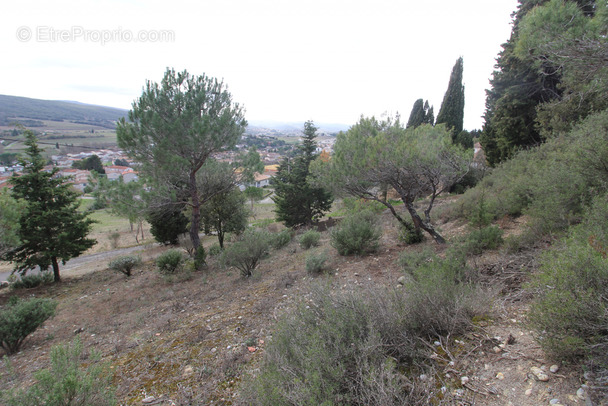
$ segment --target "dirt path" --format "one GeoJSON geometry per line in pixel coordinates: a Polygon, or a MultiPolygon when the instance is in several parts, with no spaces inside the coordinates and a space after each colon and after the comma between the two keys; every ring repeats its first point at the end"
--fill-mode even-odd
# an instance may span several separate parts
{"type": "MultiPolygon", "coordinates": [[[[95,271],[107,268],[108,262],[114,258],[124,255],[139,253],[144,261],[149,260],[154,258],[166,249],[158,244],[148,244],[137,246],[117,249],[93,254],[80,256],[70,260],[64,265],[60,265],[61,277],[71,277],[83,275],[95,271]]],[[[11,275],[10,266],[0,272],[0,281],[5,281],[11,275]]],[[[37,271],[29,271],[32,272],[39,272],[37,271]]]]}

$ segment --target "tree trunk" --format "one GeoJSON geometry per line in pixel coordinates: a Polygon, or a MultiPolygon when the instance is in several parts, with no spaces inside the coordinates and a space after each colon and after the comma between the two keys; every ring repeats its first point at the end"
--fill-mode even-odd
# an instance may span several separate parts
{"type": "Polygon", "coordinates": [[[57,257],[54,256],[50,259],[52,260],[52,264],[54,276],[54,282],[59,282],[61,281],[60,277],[60,273],[59,268],[57,257]]]}
{"type": "Polygon", "coordinates": [[[404,203],[413,221],[416,228],[420,228],[422,229],[432,236],[435,241],[439,244],[445,244],[446,242],[444,238],[439,234],[438,234],[434,228],[430,223],[425,221],[419,216],[414,207],[412,202],[404,200],[404,203]]]}
{"type": "Polygon", "coordinates": [[[218,241],[221,249],[223,250],[224,246],[224,231],[220,222],[218,225],[217,230],[218,241]]]}
{"type": "Polygon", "coordinates": [[[189,177],[189,186],[192,204],[192,209],[191,226],[189,231],[192,244],[196,254],[201,245],[199,236],[200,222],[201,221],[200,208],[201,204],[200,203],[196,182],[196,172],[192,171],[189,177]]]}

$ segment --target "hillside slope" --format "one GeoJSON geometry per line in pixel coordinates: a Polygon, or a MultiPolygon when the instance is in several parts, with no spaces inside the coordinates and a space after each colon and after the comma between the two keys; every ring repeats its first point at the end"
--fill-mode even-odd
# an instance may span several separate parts
{"type": "MultiPolygon", "coordinates": [[[[14,96],[0,95],[0,125],[8,125],[17,118],[26,119],[25,124],[31,126],[36,123],[27,123],[27,120],[44,120],[61,121],[65,120],[77,123],[94,125],[113,129],[117,120],[127,115],[127,110],[115,108],[80,103],[76,102],[45,100],[14,96]]],[[[25,120],[17,120],[22,122],[25,120]]]]}

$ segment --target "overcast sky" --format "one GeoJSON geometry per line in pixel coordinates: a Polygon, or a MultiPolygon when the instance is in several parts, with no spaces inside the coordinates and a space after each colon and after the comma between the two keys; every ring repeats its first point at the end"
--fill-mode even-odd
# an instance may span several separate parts
{"type": "Polygon", "coordinates": [[[354,124],[362,114],[366,116],[399,113],[407,120],[414,101],[419,98],[429,99],[437,115],[454,63],[460,55],[464,57],[465,111],[465,129],[481,128],[486,89],[501,44],[509,38],[511,14],[517,7],[517,0],[400,0],[310,0],[306,1],[266,0],[137,1],[47,0],[4,2],[0,16],[0,44],[2,51],[0,94],[55,100],[71,100],[128,109],[141,92],[146,80],[160,81],[167,67],[223,78],[235,100],[245,106],[248,119],[302,122],[311,119],[317,122],[354,124]]]}

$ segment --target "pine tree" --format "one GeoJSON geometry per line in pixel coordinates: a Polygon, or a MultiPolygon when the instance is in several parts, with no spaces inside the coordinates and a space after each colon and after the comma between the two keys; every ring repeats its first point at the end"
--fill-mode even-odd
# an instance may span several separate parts
{"type": "Polygon", "coordinates": [[[60,282],[59,259],[63,263],[72,258],[78,256],[97,242],[86,237],[91,229],[93,221],[87,218],[87,214],[78,211],[79,203],[77,193],[65,182],[65,178],[56,176],[57,168],[48,172],[43,170],[44,161],[35,136],[31,131],[25,130],[28,159],[21,159],[20,163],[24,166],[23,174],[12,176],[11,182],[14,186],[12,193],[15,198],[25,201],[24,211],[20,219],[19,237],[20,245],[6,254],[3,258],[16,264],[16,270],[23,274],[37,266],[43,269],[53,268],[55,282],[60,282]]]}
{"type": "Polygon", "coordinates": [[[311,162],[317,158],[316,149],[317,145],[315,140],[317,130],[312,121],[307,121],[304,125],[304,135],[302,144],[293,158],[285,158],[279,166],[277,173],[273,181],[275,188],[275,195],[273,199],[276,205],[275,211],[279,221],[283,221],[287,227],[293,227],[312,224],[331,208],[333,200],[331,193],[322,188],[312,186],[308,183],[309,169],[311,162]]]}
{"type": "Polygon", "coordinates": [[[444,123],[451,131],[453,140],[463,129],[464,109],[465,100],[464,87],[462,83],[463,73],[463,59],[461,56],[456,62],[451,73],[447,91],[446,92],[439,112],[437,116],[436,124],[444,123]]]}

